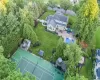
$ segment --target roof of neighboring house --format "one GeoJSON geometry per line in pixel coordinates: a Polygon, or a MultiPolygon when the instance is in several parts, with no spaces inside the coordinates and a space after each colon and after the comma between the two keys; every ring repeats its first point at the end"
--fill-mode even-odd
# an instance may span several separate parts
{"type": "Polygon", "coordinates": [[[96,71],[98,79],[100,79],[100,69],[99,67],[96,71]]]}
{"type": "Polygon", "coordinates": [[[97,55],[100,56],[100,49],[97,49],[96,52],[97,55]]]}
{"type": "Polygon", "coordinates": [[[100,63],[100,60],[96,59],[96,63],[100,63]]]}

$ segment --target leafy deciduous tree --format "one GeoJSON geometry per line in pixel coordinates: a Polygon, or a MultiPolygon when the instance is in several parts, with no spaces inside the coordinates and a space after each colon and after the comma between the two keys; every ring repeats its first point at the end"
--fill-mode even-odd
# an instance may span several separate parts
{"type": "Polygon", "coordinates": [[[77,66],[81,58],[83,52],[80,47],[76,44],[72,44],[68,45],[67,43],[66,48],[64,51],[64,53],[63,53],[66,60],[66,62],[67,66],[71,73],[71,70],[74,74],[76,70],[75,71],[75,66],[77,66]]]}
{"type": "Polygon", "coordinates": [[[62,38],[60,38],[56,47],[56,52],[54,56],[54,59],[57,60],[57,58],[62,57],[63,59],[63,52],[66,46],[65,43],[64,43],[62,38]]]}
{"type": "Polygon", "coordinates": [[[24,24],[23,33],[24,38],[26,38],[32,41],[33,45],[36,41],[38,41],[36,33],[35,33],[30,25],[26,24],[24,24]]]}
{"type": "Polygon", "coordinates": [[[67,10],[68,9],[72,9],[72,5],[69,0],[60,0],[60,5],[63,9],[67,10]]]}
{"type": "Polygon", "coordinates": [[[82,6],[81,6],[78,12],[77,25],[76,23],[77,28],[76,26],[77,33],[79,34],[79,39],[83,41],[90,42],[90,40],[91,40],[98,25],[98,17],[99,9],[98,5],[97,0],[87,0],[85,1],[84,2],[82,6]]]}
{"type": "Polygon", "coordinates": [[[72,76],[68,75],[65,80],[89,80],[83,76],[82,76],[78,74],[76,76],[72,76]]]}

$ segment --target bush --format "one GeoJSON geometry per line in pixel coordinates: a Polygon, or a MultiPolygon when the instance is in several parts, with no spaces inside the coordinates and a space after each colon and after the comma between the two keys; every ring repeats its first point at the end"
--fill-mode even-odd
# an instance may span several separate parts
{"type": "Polygon", "coordinates": [[[36,47],[41,45],[42,44],[38,41],[32,45],[34,46],[32,47],[36,47]]]}
{"type": "Polygon", "coordinates": [[[74,27],[76,22],[76,16],[69,16],[68,25],[71,25],[69,26],[74,27]]]}

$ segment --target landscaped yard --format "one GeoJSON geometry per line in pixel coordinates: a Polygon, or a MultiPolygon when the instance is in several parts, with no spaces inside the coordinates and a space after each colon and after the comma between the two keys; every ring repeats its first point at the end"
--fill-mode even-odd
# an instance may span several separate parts
{"type": "MultiPolygon", "coordinates": [[[[90,80],[92,77],[92,73],[91,72],[93,68],[92,60],[88,58],[88,60],[87,58],[85,64],[82,68],[80,74],[84,75],[86,77],[90,80]]],[[[96,47],[96,48],[100,48],[100,28],[98,28],[95,34],[94,40],[95,39],[93,42],[94,43],[96,47]],[[94,41],[95,41],[96,42],[94,42],[94,41]]]]}
{"type": "Polygon", "coordinates": [[[96,48],[100,48],[100,27],[99,27],[96,32],[96,48]]]}
{"type": "MultiPolygon", "coordinates": [[[[46,31],[44,25],[43,27],[41,23],[40,22],[36,28],[34,28],[34,30],[36,33],[41,44],[41,46],[37,47],[33,48],[35,47],[32,48],[33,53],[37,55],[38,55],[39,50],[43,50],[44,52],[44,59],[49,60],[50,60],[50,58],[52,55],[52,50],[54,47],[55,49],[59,38],[57,35],[46,31]]],[[[86,77],[90,80],[92,77],[92,71],[93,67],[92,60],[88,58],[86,58],[85,63],[85,64],[80,71],[80,74],[85,76],[86,77]]],[[[99,28],[96,33],[96,47],[99,48],[100,48],[100,39],[99,34],[100,28],[99,28]]],[[[44,15],[39,18],[42,19],[47,19],[45,18],[49,15],[52,15],[56,12],[52,11],[47,11],[47,12],[43,14],[44,15]]],[[[73,18],[72,20],[69,21],[72,22],[73,22],[73,18]]]]}
{"type": "Polygon", "coordinates": [[[48,15],[52,15],[56,12],[52,11],[48,11],[44,13],[43,16],[40,17],[40,19],[44,19],[45,20],[48,15]]]}
{"type": "Polygon", "coordinates": [[[92,79],[92,67],[93,69],[92,65],[93,67],[92,60],[88,58],[87,58],[84,65],[81,70],[80,73],[82,75],[83,75],[90,80],[92,79]]]}
{"type": "MultiPolygon", "coordinates": [[[[39,50],[43,50],[44,52],[44,57],[46,60],[50,60],[50,58],[52,55],[52,50],[54,47],[55,49],[59,38],[57,35],[46,31],[44,25],[43,27],[41,23],[40,22],[36,28],[34,28],[34,30],[36,33],[41,44],[41,46],[37,47],[34,48],[33,46],[32,50],[34,54],[38,54],[39,50]]],[[[41,18],[41,19],[45,19],[48,15],[53,14],[55,13],[53,11],[49,11],[45,13],[41,18]]]]}

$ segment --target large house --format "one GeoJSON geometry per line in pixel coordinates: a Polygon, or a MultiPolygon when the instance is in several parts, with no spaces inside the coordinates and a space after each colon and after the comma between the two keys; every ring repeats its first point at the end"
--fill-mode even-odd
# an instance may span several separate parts
{"type": "Polygon", "coordinates": [[[57,30],[65,30],[67,26],[68,21],[68,17],[63,14],[64,13],[57,12],[53,15],[49,15],[46,19],[46,22],[47,30],[54,32],[57,30]]]}

